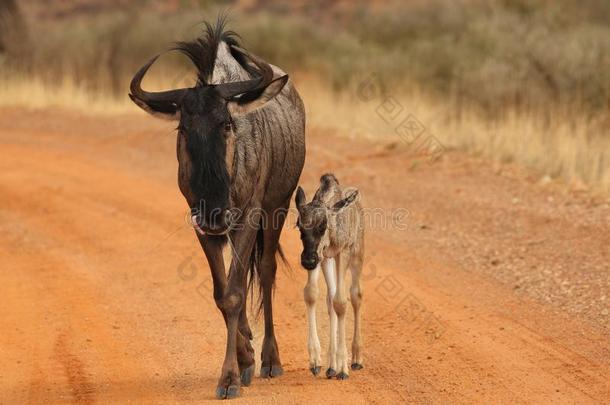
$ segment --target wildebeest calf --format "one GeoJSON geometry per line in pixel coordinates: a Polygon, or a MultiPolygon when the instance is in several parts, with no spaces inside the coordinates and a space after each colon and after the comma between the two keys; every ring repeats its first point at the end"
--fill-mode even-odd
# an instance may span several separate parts
{"type": "Polygon", "coordinates": [[[318,295],[318,280],[321,266],[327,285],[327,303],[330,320],[330,341],[328,353],[329,367],[325,373],[328,378],[346,379],[349,375],[345,328],[345,317],[347,302],[345,283],[347,270],[351,270],[351,301],[354,312],[354,334],[352,348],[352,370],[359,370],[363,368],[361,332],[361,315],[362,293],[360,279],[363,262],[364,246],[363,242],[364,232],[363,210],[358,200],[358,190],[351,188],[343,191],[334,174],[324,174],[320,180],[320,186],[311,202],[307,203],[304,191],[299,186],[295,199],[299,214],[298,223],[304,250],[301,255],[301,264],[308,272],[308,280],[304,290],[304,298],[306,303],[309,327],[308,342],[310,369],[315,376],[321,371],[320,345],[317,331],[315,306],[318,295]]]}

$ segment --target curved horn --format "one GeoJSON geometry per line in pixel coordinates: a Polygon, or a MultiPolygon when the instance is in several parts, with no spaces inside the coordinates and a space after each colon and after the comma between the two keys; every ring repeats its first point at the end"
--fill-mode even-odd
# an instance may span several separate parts
{"type": "Polygon", "coordinates": [[[223,83],[215,86],[217,90],[223,98],[228,99],[232,98],[238,95],[243,94],[248,92],[261,91],[267,87],[273,80],[273,71],[270,65],[258,57],[237,46],[233,45],[230,47],[251,62],[250,66],[257,70],[257,72],[260,76],[246,81],[223,83]]]}
{"type": "Polygon", "coordinates": [[[141,107],[149,112],[153,113],[168,114],[172,115],[176,113],[180,106],[180,102],[188,89],[181,89],[158,92],[150,92],[144,91],[141,87],[141,82],[151,65],[157,60],[160,55],[157,55],[141,68],[138,71],[134,76],[130,85],[130,98],[141,107]],[[142,103],[146,105],[145,107],[142,103]]]}

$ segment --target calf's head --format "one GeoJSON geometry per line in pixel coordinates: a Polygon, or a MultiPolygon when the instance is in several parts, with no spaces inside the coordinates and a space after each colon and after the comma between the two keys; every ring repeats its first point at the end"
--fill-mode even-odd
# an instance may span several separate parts
{"type": "Polygon", "coordinates": [[[344,209],[355,201],[358,195],[358,190],[353,189],[348,192],[347,195],[335,202],[331,202],[336,194],[335,188],[338,184],[333,175],[326,175],[321,177],[321,186],[316,193],[312,201],[307,204],[305,193],[299,185],[295,197],[295,201],[299,216],[297,222],[303,246],[303,250],[301,254],[301,265],[307,270],[311,270],[315,269],[324,255],[325,249],[329,247],[331,242],[330,237],[330,230],[335,228],[337,223],[337,216],[344,209]]]}
{"type": "MultiPolygon", "coordinates": [[[[223,234],[230,230],[233,220],[230,187],[232,179],[236,138],[233,116],[245,114],[263,105],[279,93],[289,78],[285,75],[274,79],[271,67],[260,59],[233,45],[232,50],[248,60],[256,71],[254,79],[243,81],[218,84],[205,84],[209,77],[209,71],[206,79],[199,66],[199,79],[195,87],[154,93],[142,90],[141,83],[144,76],[157,57],[154,58],[138,71],[131,82],[130,97],[139,107],[155,116],[177,121],[177,156],[179,164],[178,175],[179,187],[191,210],[191,221],[198,233],[223,234]]],[[[199,62],[195,50],[187,47],[180,49],[195,62],[199,62]]]]}

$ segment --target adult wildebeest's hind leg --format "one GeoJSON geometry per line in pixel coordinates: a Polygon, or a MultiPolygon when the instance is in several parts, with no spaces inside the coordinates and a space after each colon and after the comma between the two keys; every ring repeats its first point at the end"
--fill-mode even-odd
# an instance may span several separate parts
{"type": "Polygon", "coordinates": [[[253,249],[257,231],[253,226],[248,225],[235,235],[233,256],[226,289],[220,303],[221,310],[226,314],[227,326],[227,340],[226,351],[221,373],[216,391],[217,398],[233,398],[238,396],[240,391],[240,377],[237,352],[238,338],[241,334],[238,329],[240,315],[246,300],[247,279],[249,259],[253,249]]]}
{"type": "MultiPolygon", "coordinates": [[[[226,325],[227,321],[227,316],[221,304],[227,284],[224,259],[222,253],[224,242],[222,236],[204,235],[197,233],[196,234],[200,243],[208,260],[209,265],[213,282],[213,291],[214,299],[223,316],[226,325]]],[[[254,368],[254,350],[250,343],[252,336],[243,333],[243,322],[249,331],[249,328],[245,314],[245,304],[240,317],[239,331],[237,335],[237,348],[238,364],[240,369],[242,384],[246,386],[250,384],[254,368]]]]}
{"type": "Polygon", "coordinates": [[[318,286],[318,282],[320,271],[320,266],[318,265],[314,270],[308,271],[308,278],[307,283],[304,289],[304,298],[307,308],[308,332],[308,343],[309,363],[310,369],[314,376],[319,374],[321,367],[320,344],[317,331],[316,312],[316,303],[319,291],[318,286]]]}
{"type": "Polygon", "coordinates": [[[273,290],[277,268],[276,255],[279,245],[279,240],[285,220],[287,210],[290,200],[283,206],[276,210],[267,210],[272,213],[273,218],[268,218],[266,226],[263,229],[263,252],[260,267],[260,279],[263,295],[263,306],[265,326],[265,334],[261,351],[261,370],[260,374],[261,378],[276,377],[282,375],[283,371],[280,360],[278,347],[274,331],[272,306],[273,290]]]}
{"type": "Polygon", "coordinates": [[[332,259],[323,259],[322,264],[323,272],[327,287],[327,297],[326,301],[329,318],[329,337],[328,360],[329,366],[326,372],[327,379],[335,376],[337,367],[336,359],[337,343],[337,316],[335,312],[333,302],[336,291],[337,282],[336,281],[337,277],[336,272],[336,265],[335,260],[331,258],[332,259]]]}
{"type": "Polygon", "coordinates": [[[362,346],[361,335],[361,317],[362,295],[362,290],[360,282],[362,267],[362,260],[359,258],[353,258],[350,265],[351,273],[351,279],[350,296],[354,314],[354,333],[352,345],[352,359],[351,370],[359,370],[363,368],[362,346]]]}

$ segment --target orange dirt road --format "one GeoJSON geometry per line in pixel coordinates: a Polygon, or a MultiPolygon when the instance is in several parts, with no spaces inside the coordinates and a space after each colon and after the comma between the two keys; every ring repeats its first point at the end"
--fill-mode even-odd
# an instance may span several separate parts
{"type": "MultiPolygon", "coordinates": [[[[300,244],[293,218],[283,234],[283,244],[292,268],[279,270],[274,307],[277,334],[285,375],[268,381],[257,377],[235,402],[270,403],[522,403],[610,403],[610,334],[608,329],[610,216],[607,200],[564,190],[554,183],[541,185],[528,172],[512,166],[498,166],[449,150],[435,163],[427,163],[399,145],[341,138],[329,130],[309,128],[307,163],[301,183],[311,196],[320,174],[333,170],[343,184],[360,187],[364,206],[370,209],[364,281],[364,314],[365,368],[344,381],[315,378],[308,372],[305,309],[301,292],[307,276],[298,263],[300,244]]],[[[205,259],[185,218],[188,210],[177,188],[174,126],[139,114],[115,117],[85,117],[75,113],[10,109],[0,111],[0,403],[172,403],[212,401],[224,351],[225,327],[211,296],[211,283],[205,259]]],[[[318,309],[324,355],[327,346],[325,294],[322,281],[318,309]]],[[[258,360],[262,334],[262,319],[252,319],[258,360]]]]}

